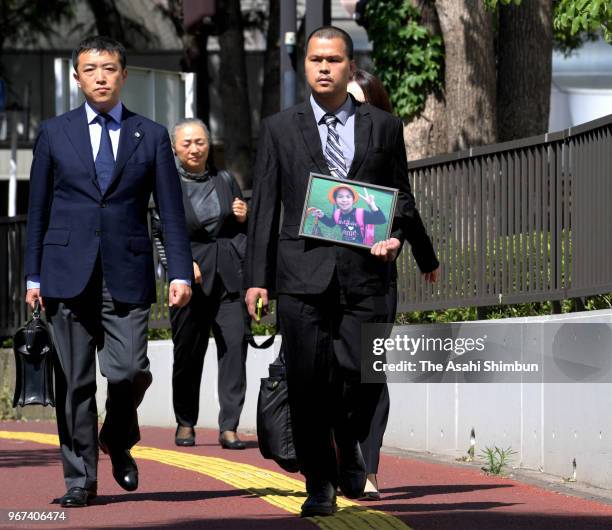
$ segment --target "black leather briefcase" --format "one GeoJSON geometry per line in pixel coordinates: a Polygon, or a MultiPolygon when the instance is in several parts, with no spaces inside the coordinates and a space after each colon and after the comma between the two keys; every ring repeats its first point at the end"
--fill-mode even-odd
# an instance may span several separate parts
{"type": "Polygon", "coordinates": [[[13,401],[13,407],[31,405],[55,406],[53,382],[53,368],[54,350],[51,336],[46,324],[41,318],[39,305],[37,304],[31,319],[15,333],[13,344],[16,368],[16,376],[15,391],[13,401]]]}
{"type": "Polygon", "coordinates": [[[292,430],[283,352],[282,348],[278,358],[269,367],[269,377],[261,379],[257,408],[257,432],[259,449],[264,458],[273,460],[283,469],[290,472],[299,472],[299,466],[296,456],[292,430]]]}

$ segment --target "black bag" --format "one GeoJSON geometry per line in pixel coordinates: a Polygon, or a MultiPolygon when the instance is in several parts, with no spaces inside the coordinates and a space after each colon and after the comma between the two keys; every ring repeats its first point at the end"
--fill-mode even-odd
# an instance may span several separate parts
{"type": "Polygon", "coordinates": [[[261,383],[257,407],[257,433],[260,452],[264,458],[273,460],[283,469],[290,472],[298,472],[299,468],[294,445],[288,396],[286,374],[283,353],[283,346],[278,357],[269,367],[269,377],[261,379],[261,383]]]}
{"type": "Polygon", "coordinates": [[[55,406],[53,383],[53,365],[54,349],[51,337],[45,322],[40,317],[40,308],[37,302],[31,319],[16,332],[13,341],[16,369],[16,380],[13,407],[31,405],[55,406]]]}

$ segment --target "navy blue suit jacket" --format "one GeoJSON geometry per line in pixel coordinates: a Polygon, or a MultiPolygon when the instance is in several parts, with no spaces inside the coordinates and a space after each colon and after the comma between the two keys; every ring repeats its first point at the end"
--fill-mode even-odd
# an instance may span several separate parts
{"type": "Polygon", "coordinates": [[[31,169],[25,266],[25,276],[40,275],[42,297],[71,299],[83,292],[91,276],[99,253],[106,285],[116,301],[138,304],[152,303],[156,298],[154,268],[147,219],[148,204],[152,192],[158,206],[165,236],[169,277],[189,279],[193,274],[192,258],[186,231],[181,190],[167,131],[163,126],[123,108],[120,137],[113,178],[106,192],[102,194],[97,182],[85,107],[81,107],[41,123],[34,150],[34,157],[31,169]]]}

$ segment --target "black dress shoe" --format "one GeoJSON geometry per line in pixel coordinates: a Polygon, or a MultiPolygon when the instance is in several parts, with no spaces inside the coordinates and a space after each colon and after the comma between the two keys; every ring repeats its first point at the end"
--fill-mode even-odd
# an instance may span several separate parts
{"type": "Polygon", "coordinates": [[[96,497],[97,493],[95,489],[87,489],[79,487],[71,487],[60,499],[60,505],[63,507],[84,507],[89,505],[89,501],[96,497]]]}
{"type": "Polygon", "coordinates": [[[193,427],[178,425],[176,430],[175,437],[175,445],[180,446],[195,446],[195,431],[193,427]]]}
{"type": "Polygon", "coordinates": [[[307,480],[307,489],[309,493],[307,498],[301,508],[301,517],[327,516],[331,516],[337,511],[336,496],[335,488],[328,482],[323,482],[316,484],[312,484],[312,482],[307,480]]]}
{"type": "Polygon", "coordinates": [[[363,496],[367,478],[365,463],[357,440],[341,443],[337,443],[338,469],[338,486],[345,497],[352,499],[357,499],[363,496]]]}
{"type": "Polygon", "coordinates": [[[246,448],[246,443],[242,441],[236,437],[236,439],[231,441],[226,439],[223,435],[223,431],[219,436],[219,442],[222,448],[226,449],[237,450],[242,450],[246,448]]]}
{"type": "Polygon", "coordinates": [[[127,491],[135,491],[138,487],[138,468],[128,449],[110,448],[104,442],[100,441],[100,447],[102,451],[110,456],[112,464],[112,474],[118,484],[127,491]]]}

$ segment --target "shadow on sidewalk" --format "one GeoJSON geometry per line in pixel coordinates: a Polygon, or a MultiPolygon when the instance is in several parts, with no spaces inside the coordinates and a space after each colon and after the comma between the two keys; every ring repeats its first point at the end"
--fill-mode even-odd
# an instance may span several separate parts
{"type": "MultiPolygon", "coordinates": [[[[150,501],[157,502],[185,502],[202,501],[220,498],[238,497],[246,495],[243,490],[233,490],[229,491],[223,490],[207,490],[205,491],[176,491],[154,492],[130,493],[115,495],[98,495],[92,502],[92,506],[101,506],[126,502],[150,501]]],[[[59,498],[52,500],[52,504],[59,504],[59,498]]]]}
{"type": "Polygon", "coordinates": [[[13,450],[2,450],[0,453],[0,468],[36,467],[61,464],[61,456],[59,448],[51,449],[35,449],[13,450]]]}
{"type": "Polygon", "coordinates": [[[263,498],[267,496],[287,496],[302,497],[305,499],[307,495],[305,491],[298,491],[289,489],[285,489],[272,487],[262,488],[251,489],[247,492],[244,493],[252,498],[256,497],[263,498]]]}
{"type": "MultiPolygon", "coordinates": [[[[495,510],[488,512],[479,511],[474,513],[465,503],[459,503],[453,513],[442,513],[449,509],[447,504],[429,506],[440,511],[428,510],[432,513],[402,514],[401,519],[414,528],[420,530],[515,530],[519,529],[540,530],[609,530],[612,526],[612,516],[606,516],[561,514],[528,513],[505,510],[501,512],[495,510]],[[455,510],[469,510],[462,512],[455,510]]],[[[391,511],[392,507],[386,506],[386,510],[391,511]]],[[[473,503],[477,504],[497,504],[495,503],[473,503]]]]}
{"type": "Polygon", "coordinates": [[[384,501],[408,499],[418,498],[433,495],[443,495],[501,488],[513,488],[514,484],[470,484],[460,485],[444,484],[442,485],[410,486],[391,488],[383,488],[380,490],[384,501]]]}
{"type": "MultiPolygon", "coordinates": [[[[253,440],[241,440],[244,441],[246,446],[245,449],[253,449],[258,448],[258,442],[253,440]]],[[[195,447],[220,447],[220,444],[218,442],[208,443],[209,442],[201,443],[197,443],[196,441],[195,447]]],[[[229,452],[233,450],[225,450],[229,452]]]]}
{"type": "MultiPolygon", "coordinates": [[[[315,527],[311,521],[294,516],[279,515],[274,517],[256,518],[251,517],[242,519],[229,517],[217,518],[204,516],[200,519],[176,519],[161,523],[146,524],[131,524],[128,526],[113,526],[113,530],[157,530],[165,528],[171,529],[192,530],[240,530],[247,528],[250,530],[284,530],[288,529],[297,530],[302,529],[307,530],[311,530],[315,527]]],[[[88,526],[89,530],[108,529],[108,526],[88,526]]]]}
{"type": "MultiPolygon", "coordinates": [[[[516,506],[523,503],[510,503],[495,501],[451,502],[443,503],[394,504],[385,503],[384,500],[378,502],[375,506],[388,513],[421,512],[442,512],[465,511],[476,512],[498,508],[516,506]]],[[[496,528],[494,525],[490,528],[496,528]]]]}

